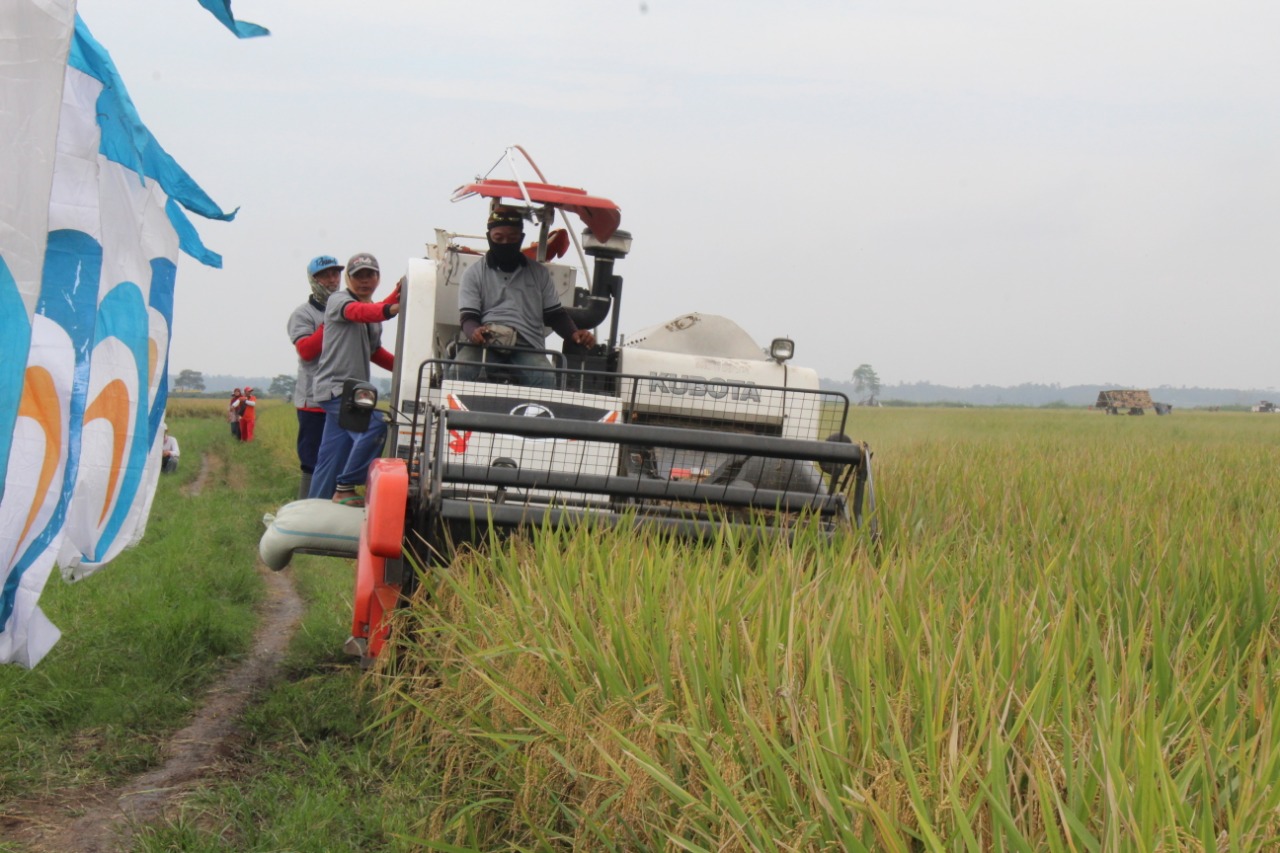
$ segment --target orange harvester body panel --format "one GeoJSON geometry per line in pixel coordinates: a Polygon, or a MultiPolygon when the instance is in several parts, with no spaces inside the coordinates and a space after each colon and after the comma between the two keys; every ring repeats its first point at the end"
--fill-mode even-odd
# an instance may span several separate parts
{"type": "Polygon", "coordinates": [[[378,458],[371,464],[366,492],[366,515],[365,524],[368,530],[368,546],[373,554],[386,558],[399,557],[402,551],[408,492],[408,473],[405,461],[397,458],[378,458]]]}
{"type": "Polygon", "coordinates": [[[395,608],[401,589],[400,585],[385,583],[386,559],[401,556],[408,489],[408,474],[404,460],[382,457],[371,464],[366,493],[366,518],[361,530],[356,569],[356,581],[352,636],[367,639],[367,656],[376,657],[386,641],[388,629],[382,617],[395,608]]]}

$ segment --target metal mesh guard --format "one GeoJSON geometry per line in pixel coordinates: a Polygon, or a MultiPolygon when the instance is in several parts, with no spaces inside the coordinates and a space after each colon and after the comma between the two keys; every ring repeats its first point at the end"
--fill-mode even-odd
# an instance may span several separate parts
{"type": "Polygon", "coordinates": [[[420,485],[443,517],[482,519],[499,524],[528,524],[588,514],[598,520],[615,521],[624,516],[682,526],[765,517],[782,526],[803,515],[816,515],[830,522],[849,520],[844,491],[861,460],[861,445],[816,437],[844,433],[849,400],[842,393],[660,376],[636,376],[547,368],[555,380],[553,389],[447,379],[447,361],[423,364],[413,425],[415,476],[428,475],[420,485]]]}

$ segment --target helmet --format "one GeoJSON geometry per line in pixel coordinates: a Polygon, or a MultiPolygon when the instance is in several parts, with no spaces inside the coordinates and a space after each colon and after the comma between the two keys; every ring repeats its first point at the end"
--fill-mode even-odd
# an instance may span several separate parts
{"type": "Polygon", "coordinates": [[[334,257],[327,255],[322,255],[314,258],[307,264],[307,271],[308,275],[313,277],[318,273],[327,269],[334,268],[342,269],[344,265],[334,257]]]}

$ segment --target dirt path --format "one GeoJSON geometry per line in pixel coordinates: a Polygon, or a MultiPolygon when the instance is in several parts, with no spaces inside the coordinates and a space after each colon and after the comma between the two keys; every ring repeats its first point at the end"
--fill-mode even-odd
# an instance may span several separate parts
{"type": "MultiPolygon", "coordinates": [[[[20,849],[45,853],[108,853],[129,848],[129,840],[135,828],[156,820],[184,794],[199,787],[231,751],[239,732],[239,720],[249,701],[277,677],[290,639],[296,631],[303,609],[289,573],[271,571],[259,563],[258,570],[267,584],[267,596],[262,608],[250,655],[210,688],[190,725],[177,732],[164,747],[166,763],[113,789],[79,789],[64,792],[47,799],[16,803],[0,820],[0,844],[18,844],[20,849]]],[[[208,473],[209,460],[205,456],[198,479],[189,486],[188,496],[198,494],[208,473]]]]}
{"type": "Polygon", "coordinates": [[[185,497],[194,497],[200,495],[211,472],[212,463],[208,454],[202,454],[200,469],[195,480],[188,484],[183,485],[180,489],[181,494],[185,497]]]}

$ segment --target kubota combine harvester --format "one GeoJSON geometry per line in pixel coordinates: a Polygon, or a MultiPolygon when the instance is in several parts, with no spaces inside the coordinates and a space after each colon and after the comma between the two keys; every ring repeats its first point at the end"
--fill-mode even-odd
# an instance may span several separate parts
{"type": "MultiPolygon", "coordinates": [[[[578,189],[547,184],[526,154],[539,182],[523,181],[516,168],[517,146],[503,156],[515,179],[478,178],[456,190],[454,201],[478,197],[515,209],[538,230],[536,260],[546,263],[564,305],[581,329],[608,329],[592,349],[565,342],[562,351],[548,351],[554,388],[521,385],[518,366],[485,363],[476,381],[454,379],[452,359],[460,338],[459,285],[467,266],[483,261],[483,254],[466,244],[483,238],[438,230],[425,258],[410,260],[402,291],[390,401],[392,415],[386,454],[372,465],[363,510],[319,500],[295,501],[271,518],[259,550],[268,566],[282,569],[295,551],[357,558],[355,610],[349,650],[367,659],[377,655],[387,636],[382,616],[403,601],[416,581],[409,556],[422,565],[440,564],[456,541],[482,541],[495,531],[569,523],[658,528],[672,535],[703,537],[726,525],[746,525],[763,535],[788,535],[800,522],[833,534],[862,523],[863,508],[874,509],[870,451],[845,435],[850,402],[844,394],[820,390],[816,371],[791,365],[793,342],[780,337],[763,349],[735,324],[720,316],[692,313],[627,336],[618,333],[623,284],[613,267],[632,249],[617,204],[578,189]],[[553,225],[571,214],[586,226],[581,237],[553,225]],[[581,267],[560,261],[572,242],[581,267]]],[[[342,414],[357,426],[377,402],[374,388],[349,382],[342,414]]]]}

